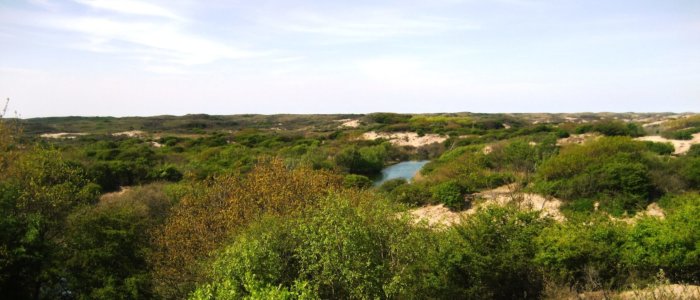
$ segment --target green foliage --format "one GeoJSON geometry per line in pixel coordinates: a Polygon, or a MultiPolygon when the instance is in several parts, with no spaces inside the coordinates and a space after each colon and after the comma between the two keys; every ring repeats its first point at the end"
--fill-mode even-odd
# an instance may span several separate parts
{"type": "Polygon", "coordinates": [[[648,150],[652,152],[656,153],[660,155],[668,155],[672,154],[675,150],[675,147],[670,143],[663,143],[647,141],[646,140],[645,145],[646,145],[648,150]]]}
{"type": "Polygon", "coordinates": [[[579,126],[575,130],[576,133],[579,134],[590,132],[597,132],[607,136],[630,136],[635,137],[644,135],[644,131],[642,127],[634,123],[627,123],[619,121],[601,121],[591,124],[587,124],[579,126]]]}
{"type": "Polygon", "coordinates": [[[332,190],[340,188],[342,182],[340,177],[325,171],[316,171],[304,166],[288,169],[280,158],[262,160],[251,172],[242,177],[232,173],[201,183],[194,183],[173,209],[165,223],[153,232],[154,250],[149,259],[154,269],[154,287],[158,296],[165,298],[182,298],[190,292],[193,286],[207,276],[207,270],[203,269],[201,262],[206,260],[235,233],[265,215],[288,216],[298,214],[305,208],[315,206],[317,201],[332,190]]]}
{"type": "Polygon", "coordinates": [[[251,227],[240,235],[218,256],[213,268],[213,281],[198,288],[193,295],[194,299],[251,298],[259,287],[283,293],[290,299],[319,298],[341,299],[396,298],[429,296],[420,273],[425,269],[420,267],[424,262],[422,252],[428,245],[428,231],[413,228],[405,219],[390,217],[395,211],[383,201],[362,201],[362,195],[341,195],[326,199],[318,210],[308,211],[305,216],[294,220],[267,219],[251,227]]]}
{"type": "Polygon", "coordinates": [[[146,260],[146,256],[150,248],[150,239],[149,232],[166,217],[171,201],[163,192],[160,184],[128,190],[125,194],[104,199],[97,205],[84,207],[73,212],[68,218],[68,225],[66,231],[66,246],[64,267],[66,268],[69,288],[78,299],[144,299],[153,297],[146,260]]]}
{"type": "Polygon", "coordinates": [[[391,192],[397,188],[408,183],[408,181],[404,178],[397,178],[389,180],[388,180],[383,183],[378,189],[384,192],[391,192]]]}
{"type": "Polygon", "coordinates": [[[550,280],[570,284],[581,290],[586,289],[602,288],[604,286],[589,286],[593,281],[606,284],[605,289],[623,285],[626,275],[626,267],[622,263],[623,254],[621,250],[626,238],[627,230],[623,223],[617,223],[601,216],[586,222],[569,222],[548,227],[543,230],[535,241],[539,250],[534,261],[543,267],[545,272],[550,280]]]}
{"type": "Polygon", "coordinates": [[[571,146],[562,150],[559,155],[552,158],[543,163],[538,170],[536,176],[535,189],[543,193],[571,200],[590,198],[598,198],[602,200],[601,206],[615,211],[632,210],[645,204],[650,195],[652,188],[649,172],[648,162],[644,156],[645,144],[627,139],[629,138],[602,138],[581,146],[571,146]]]}
{"type": "Polygon", "coordinates": [[[489,207],[468,218],[454,228],[458,235],[458,242],[461,247],[453,254],[456,260],[451,267],[452,277],[461,291],[458,298],[475,299],[506,299],[537,298],[543,287],[542,277],[538,275],[538,269],[534,261],[537,249],[533,241],[546,225],[547,221],[540,219],[536,213],[523,212],[513,207],[489,207]]]}
{"type": "Polygon", "coordinates": [[[373,183],[368,177],[361,175],[351,174],[349,174],[344,177],[343,184],[344,188],[353,188],[366,189],[372,187],[373,183]]]}
{"type": "Polygon", "coordinates": [[[434,202],[433,195],[430,190],[425,184],[415,183],[407,184],[400,185],[393,189],[389,194],[389,198],[396,202],[406,204],[410,206],[415,206],[427,204],[434,202]]]}
{"type": "Polygon", "coordinates": [[[354,146],[346,147],[335,156],[335,163],[349,173],[369,175],[379,173],[383,167],[388,154],[388,144],[384,144],[380,145],[359,148],[354,146]]]}
{"type": "Polygon", "coordinates": [[[683,178],[689,185],[691,187],[695,189],[700,189],[700,157],[688,157],[683,160],[683,164],[679,171],[680,174],[683,178]]]}
{"type": "Polygon", "coordinates": [[[408,121],[411,117],[411,115],[405,115],[393,113],[373,113],[366,116],[372,122],[382,124],[393,124],[400,123],[408,121]]]}
{"type": "Polygon", "coordinates": [[[454,181],[448,181],[437,185],[432,188],[432,197],[438,202],[442,203],[449,208],[454,209],[459,209],[463,206],[464,202],[464,198],[460,186],[454,181]]]}
{"type": "Polygon", "coordinates": [[[645,218],[639,221],[631,231],[623,248],[623,261],[643,274],[650,276],[660,269],[664,270],[674,282],[692,282],[697,283],[700,277],[700,194],[687,194],[681,196],[665,199],[666,206],[669,210],[668,217],[664,220],[653,218],[645,218]]]}
{"type": "Polygon", "coordinates": [[[0,289],[7,298],[46,298],[57,297],[60,292],[60,281],[57,275],[62,265],[60,260],[61,242],[60,237],[63,231],[66,217],[74,207],[94,202],[100,188],[86,180],[84,172],[79,166],[65,162],[55,150],[31,149],[22,153],[2,171],[4,179],[0,182],[0,214],[3,219],[0,224],[0,289]]]}

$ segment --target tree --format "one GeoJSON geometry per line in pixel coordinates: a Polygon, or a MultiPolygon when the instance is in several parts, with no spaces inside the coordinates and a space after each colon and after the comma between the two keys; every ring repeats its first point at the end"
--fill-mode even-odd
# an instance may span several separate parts
{"type": "MultiPolygon", "coordinates": [[[[60,279],[60,253],[62,249],[62,238],[66,216],[76,207],[94,202],[99,192],[99,187],[86,179],[85,172],[79,166],[64,161],[56,151],[24,145],[25,149],[12,154],[12,160],[3,166],[0,177],[0,215],[4,216],[0,224],[0,289],[5,297],[18,299],[31,298],[57,297],[66,291],[60,279]]],[[[8,153],[2,152],[0,156],[7,158],[8,153]]]]}
{"type": "Polygon", "coordinates": [[[167,299],[183,298],[206,276],[201,264],[229,238],[248,224],[264,215],[292,215],[299,212],[302,208],[315,205],[318,199],[341,187],[341,178],[326,171],[315,171],[305,166],[293,169],[286,168],[282,159],[265,159],[244,177],[233,174],[222,175],[206,182],[193,185],[188,192],[173,209],[168,219],[153,235],[155,247],[150,260],[153,266],[155,279],[154,283],[157,294],[167,299]]]}
{"type": "Polygon", "coordinates": [[[144,299],[153,297],[150,274],[146,261],[147,256],[151,249],[149,232],[164,220],[171,205],[169,197],[164,194],[162,184],[154,184],[147,186],[134,188],[121,195],[102,200],[98,205],[82,207],[68,217],[67,228],[65,236],[66,246],[64,265],[70,291],[77,299],[144,299]]]}

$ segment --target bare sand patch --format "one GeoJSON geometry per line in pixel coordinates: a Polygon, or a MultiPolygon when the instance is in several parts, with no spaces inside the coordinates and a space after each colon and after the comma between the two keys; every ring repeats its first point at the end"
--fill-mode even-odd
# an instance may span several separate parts
{"type": "Polygon", "coordinates": [[[644,211],[638,211],[634,216],[630,217],[617,218],[609,215],[610,220],[623,222],[629,224],[634,224],[640,219],[644,217],[652,217],[661,219],[665,219],[665,213],[663,209],[656,203],[650,203],[644,211]]]}
{"type": "Polygon", "coordinates": [[[60,133],[48,133],[42,134],[39,136],[43,138],[62,139],[74,139],[79,136],[83,136],[88,134],[86,133],[69,133],[64,132],[60,133]]]}
{"type": "Polygon", "coordinates": [[[659,136],[647,136],[635,138],[635,140],[642,141],[648,141],[664,143],[671,143],[675,149],[674,154],[680,155],[688,152],[690,148],[693,144],[700,144],[700,133],[696,133],[692,135],[694,137],[690,140],[677,140],[667,139],[663,137],[659,136]]]}
{"type": "Polygon", "coordinates": [[[535,211],[539,211],[541,217],[550,217],[555,220],[561,222],[566,219],[560,210],[563,201],[556,198],[543,196],[543,195],[531,193],[524,193],[520,192],[515,184],[510,184],[475,194],[474,196],[483,200],[480,204],[473,206],[465,213],[470,214],[476,213],[479,207],[491,205],[505,205],[512,202],[522,209],[535,211]]]}
{"type": "Polygon", "coordinates": [[[667,284],[654,287],[638,290],[626,291],[619,294],[618,295],[617,299],[625,300],[642,299],[681,299],[685,300],[696,299],[700,299],[700,286],[695,285],[667,284]]]}
{"type": "Polygon", "coordinates": [[[340,119],[342,120],[337,120],[337,122],[341,122],[341,125],[337,126],[340,128],[356,128],[360,126],[361,125],[359,120],[355,119],[340,119]]]}
{"type": "Polygon", "coordinates": [[[524,210],[539,211],[541,217],[550,217],[555,220],[561,222],[566,220],[560,210],[562,202],[558,199],[544,196],[537,194],[519,192],[516,185],[512,184],[474,194],[473,196],[478,199],[474,201],[469,209],[457,212],[452,211],[442,204],[424,206],[408,211],[416,223],[425,221],[432,227],[440,227],[451,226],[460,222],[463,217],[467,217],[476,213],[482,208],[494,205],[505,205],[511,203],[516,204],[519,208],[524,210]]]}
{"type": "Polygon", "coordinates": [[[106,193],[100,196],[100,202],[107,202],[114,201],[131,190],[131,188],[129,187],[121,187],[119,191],[114,192],[106,193]]]}
{"type": "Polygon", "coordinates": [[[588,141],[593,140],[594,140],[600,137],[600,135],[592,133],[587,133],[583,134],[573,134],[566,138],[562,138],[558,139],[556,144],[557,146],[561,146],[573,144],[583,144],[588,141]]]}
{"type": "Polygon", "coordinates": [[[439,227],[450,226],[459,223],[462,213],[458,212],[454,212],[449,209],[442,204],[438,204],[436,205],[429,205],[425,206],[415,209],[408,211],[411,215],[416,223],[424,221],[428,223],[429,226],[434,227],[439,227]]]}
{"type": "Polygon", "coordinates": [[[383,133],[379,133],[372,131],[363,134],[361,138],[365,140],[387,139],[393,144],[399,146],[408,146],[419,147],[428,145],[436,143],[440,143],[444,142],[447,138],[441,136],[436,134],[427,134],[420,136],[414,132],[383,133]]]}
{"type": "Polygon", "coordinates": [[[136,137],[142,137],[146,135],[146,132],[139,130],[133,130],[131,131],[127,131],[114,133],[111,135],[115,136],[119,136],[136,137]]]}

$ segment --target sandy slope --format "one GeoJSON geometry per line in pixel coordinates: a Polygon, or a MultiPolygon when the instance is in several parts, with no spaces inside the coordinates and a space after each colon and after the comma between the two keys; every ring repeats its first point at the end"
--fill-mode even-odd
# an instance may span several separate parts
{"type": "Polygon", "coordinates": [[[687,153],[690,148],[692,144],[700,144],[700,133],[695,133],[697,134],[693,134],[693,138],[690,140],[673,140],[664,138],[660,136],[647,136],[636,138],[635,140],[643,141],[647,141],[667,143],[671,143],[675,148],[674,154],[680,155],[681,154],[687,153]]]}
{"type": "Polygon", "coordinates": [[[450,210],[442,204],[424,206],[408,211],[415,218],[416,222],[426,221],[431,226],[449,226],[459,223],[462,217],[466,217],[475,213],[481,208],[492,205],[504,205],[508,203],[514,203],[523,209],[539,211],[542,217],[548,216],[558,221],[564,221],[565,217],[560,213],[561,200],[554,198],[548,198],[541,195],[528,193],[523,193],[516,191],[515,185],[507,185],[479,193],[474,195],[478,200],[467,210],[456,212],[450,210]]]}
{"type": "Polygon", "coordinates": [[[342,122],[340,126],[337,127],[341,128],[356,128],[360,126],[361,125],[359,120],[355,119],[340,119],[342,120],[337,120],[338,122],[342,122]]]}
{"type": "Polygon", "coordinates": [[[371,132],[367,132],[362,135],[362,139],[369,140],[375,140],[380,138],[389,140],[393,144],[399,146],[408,146],[419,147],[428,145],[436,143],[440,143],[444,142],[447,138],[441,136],[436,134],[425,134],[424,136],[420,136],[414,132],[383,133],[379,133],[372,131],[371,132]]]}

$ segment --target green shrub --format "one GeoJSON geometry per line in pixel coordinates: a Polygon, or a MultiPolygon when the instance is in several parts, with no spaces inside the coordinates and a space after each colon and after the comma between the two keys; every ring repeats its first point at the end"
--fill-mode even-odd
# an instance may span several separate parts
{"type": "Polygon", "coordinates": [[[460,296],[454,298],[467,299],[505,299],[538,298],[542,290],[543,284],[542,277],[534,261],[537,250],[534,240],[547,224],[546,220],[541,220],[536,212],[523,212],[514,207],[506,207],[492,206],[478,212],[454,227],[458,237],[457,241],[460,248],[453,250],[448,268],[454,285],[459,286],[462,291],[460,296]]]}
{"type": "Polygon", "coordinates": [[[394,179],[388,180],[384,182],[380,187],[379,185],[379,190],[381,191],[390,193],[391,192],[400,186],[407,184],[409,182],[404,178],[396,178],[394,179]]]}
{"type": "Polygon", "coordinates": [[[211,282],[198,286],[191,299],[254,298],[257,293],[274,291],[289,296],[284,299],[365,299],[388,298],[421,298],[430,297],[431,287],[435,289],[437,284],[425,279],[431,269],[427,260],[435,243],[429,231],[412,227],[407,219],[392,217],[396,212],[382,201],[365,202],[352,196],[339,196],[324,200],[318,209],[308,211],[298,219],[268,218],[258,222],[241,233],[217,257],[212,268],[211,282]]]}
{"type": "Polygon", "coordinates": [[[686,154],[686,156],[691,157],[700,157],[700,144],[692,144],[689,150],[686,154]]]}
{"type": "Polygon", "coordinates": [[[569,222],[545,228],[535,240],[538,250],[535,260],[537,264],[542,266],[549,279],[577,287],[579,289],[594,289],[605,288],[609,289],[621,286],[628,274],[624,266],[621,262],[623,255],[621,250],[626,238],[626,228],[623,223],[616,223],[603,216],[584,222],[569,222]],[[596,284],[604,284],[607,286],[592,286],[596,284]]]}
{"type": "Polygon", "coordinates": [[[400,185],[393,189],[389,194],[389,198],[396,202],[406,204],[412,206],[424,205],[432,202],[432,194],[428,188],[422,184],[413,183],[407,184],[400,185]]]}
{"type": "Polygon", "coordinates": [[[464,203],[464,198],[462,194],[461,187],[454,181],[447,181],[449,182],[444,182],[437,185],[432,188],[432,195],[433,199],[438,202],[443,204],[449,208],[454,209],[461,209],[464,203]]]}
{"type": "Polygon", "coordinates": [[[647,147],[647,149],[651,151],[660,155],[668,155],[672,154],[675,150],[675,147],[670,143],[660,143],[656,142],[646,141],[645,144],[647,147]]]}
{"type": "Polygon", "coordinates": [[[344,177],[343,184],[344,188],[355,188],[364,189],[372,187],[373,183],[368,177],[361,175],[351,174],[349,174],[344,177]]]}
{"type": "Polygon", "coordinates": [[[622,211],[635,209],[646,204],[654,189],[651,178],[649,168],[650,162],[645,154],[645,144],[621,137],[605,138],[579,146],[574,145],[563,149],[558,155],[546,161],[538,168],[535,178],[534,188],[543,193],[556,196],[568,200],[601,198],[602,208],[615,208],[622,211]]]}
{"type": "Polygon", "coordinates": [[[624,252],[623,261],[647,277],[651,277],[662,268],[673,282],[688,282],[697,283],[700,279],[700,194],[687,194],[681,196],[673,197],[664,200],[667,211],[667,216],[665,220],[650,217],[640,220],[632,229],[623,248],[624,252]]]}

